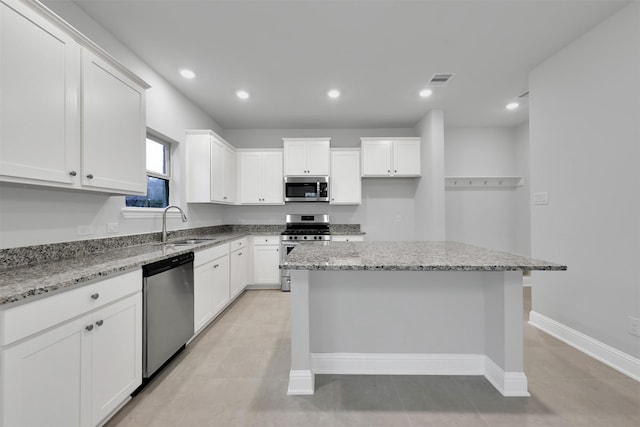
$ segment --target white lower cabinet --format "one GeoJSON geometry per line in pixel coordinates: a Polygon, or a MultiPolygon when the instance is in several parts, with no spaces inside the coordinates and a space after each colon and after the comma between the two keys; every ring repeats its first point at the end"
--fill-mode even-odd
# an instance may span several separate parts
{"type": "Polygon", "coordinates": [[[0,355],[1,377],[0,423],[3,427],[24,426],[96,426],[124,402],[141,383],[142,361],[142,320],[141,271],[136,271],[92,285],[10,309],[2,313],[3,346],[0,355]],[[50,312],[73,312],[77,301],[89,308],[84,315],[41,329],[31,335],[21,319],[40,313],[47,318],[52,316],[41,307],[54,304],[50,312]],[[117,286],[126,288],[125,295],[111,302],[109,284],[114,279],[117,286]]]}
{"type": "Polygon", "coordinates": [[[209,323],[219,312],[223,310],[230,301],[229,262],[229,244],[224,244],[212,248],[199,251],[195,253],[194,268],[194,331],[197,333],[209,323]]]}
{"type": "Polygon", "coordinates": [[[231,243],[230,262],[230,290],[231,298],[233,298],[242,292],[246,287],[248,280],[248,267],[247,240],[245,237],[244,239],[240,239],[231,243]]]}
{"type": "Polygon", "coordinates": [[[253,236],[253,284],[279,284],[280,280],[280,273],[279,269],[280,257],[280,236],[253,236]]]}

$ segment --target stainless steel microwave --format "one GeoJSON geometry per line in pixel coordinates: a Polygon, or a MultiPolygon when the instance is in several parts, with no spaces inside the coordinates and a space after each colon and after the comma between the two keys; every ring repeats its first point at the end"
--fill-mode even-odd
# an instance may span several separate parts
{"type": "Polygon", "coordinates": [[[284,179],[284,202],[329,202],[329,176],[312,176],[300,177],[286,176],[284,179]]]}

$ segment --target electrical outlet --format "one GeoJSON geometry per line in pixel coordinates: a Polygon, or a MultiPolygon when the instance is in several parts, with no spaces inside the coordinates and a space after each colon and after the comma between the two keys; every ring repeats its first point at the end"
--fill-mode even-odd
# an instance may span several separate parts
{"type": "Polygon", "coordinates": [[[118,233],[118,229],[119,225],[118,223],[107,223],[106,228],[107,233],[112,234],[118,233]]]}
{"type": "Polygon", "coordinates": [[[79,225],[77,228],[77,234],[80,235],[92,235],[93,233],[93,229],[91,225],[79,225]]]}
{"type": "Polygon", "coordinates": [[[632,316],[628,316],[628,332],[633,335],[638,336],[640,336],[640,319],[636,318],[632,316]]]}

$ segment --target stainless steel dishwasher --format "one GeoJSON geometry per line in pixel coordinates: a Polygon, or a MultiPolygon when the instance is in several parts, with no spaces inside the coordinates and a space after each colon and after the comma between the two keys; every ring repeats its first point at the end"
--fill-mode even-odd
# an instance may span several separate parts
{"type": "Polygon", "coordinates": [[[143,378],[148,379],[173,356],[184,347],[187,341],[194,335],[194,277],[193,266],[194,254],[191,252],[143,266],[143,378]]]}

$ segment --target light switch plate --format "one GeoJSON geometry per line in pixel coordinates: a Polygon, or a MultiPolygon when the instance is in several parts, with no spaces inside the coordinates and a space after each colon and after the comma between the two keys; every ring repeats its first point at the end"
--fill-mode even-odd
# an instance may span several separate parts
{"type": "Polygon", "coordinates": [[[533,193],[533,204],[536,205],[547,205],[549,204],[548,199],[548,192],[537,192],[533,193]]]}

